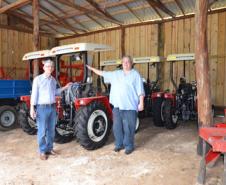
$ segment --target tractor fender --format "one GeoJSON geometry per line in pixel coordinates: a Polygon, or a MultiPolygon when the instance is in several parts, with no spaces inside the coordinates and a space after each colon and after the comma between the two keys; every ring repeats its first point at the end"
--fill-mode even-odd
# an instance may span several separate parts
{"type": "Polygon", "coordinates": [[[169,93],[164,93],[164,98],[166,99],[170,99],[174,100],[175,98],[175,94],[169,93]]]}
{"type": "Polygon", "coordinates": [[[170,99],[174,107],[175,105],[176,107],[176,95],[172,93],[164,93],[164,98],[166,99],[170,99]]]}
{"type": "Polygon", "coordinates": [[[97,96],[93,97],[81,98],[76,99],[74,103],[76,109],[77,111],[80,107],[84,106],[88,106],[87,105],[94,101],[98,101],[104,104],[104,106],[105,106],[110,117],[111,120],[112,118],[112,109],[110,105],[108,97],[104,96],[97,96]]]}
{"type": "Polygon", "coordinates": [[[20,99],[22,102],[25,102],[27,107],[30,107],[30,95],[24,95],[26,96],[21,96],[20,99]]]}
{"type": "Polygon", "coordinates": [[[163,94],[165,93],[161,92],[153,92],[151,95],[151,99],[155,99],[158,98],[163,97],[163,94]]]}

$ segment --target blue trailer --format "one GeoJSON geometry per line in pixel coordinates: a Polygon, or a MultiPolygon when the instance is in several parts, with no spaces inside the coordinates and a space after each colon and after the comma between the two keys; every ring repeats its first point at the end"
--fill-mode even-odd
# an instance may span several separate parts
{"type": "Polygon", "coordinates": [[[17,110],[19,109],[20,103],[20,96],[27,95],[29,95],[31,91],[31,82],[28,80],[0,80],[0,130],[9,130],[15,126],[17,122],[17,110]]]}

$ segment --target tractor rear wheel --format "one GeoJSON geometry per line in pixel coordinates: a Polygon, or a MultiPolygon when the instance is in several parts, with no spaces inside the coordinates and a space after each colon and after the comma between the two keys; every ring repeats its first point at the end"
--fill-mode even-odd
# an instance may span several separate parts
{"type": "Polygon", "coordinates": [[[140,121],[138,117],[137,117],[135,129],[135,133],[137,133],[139,131],[140,125],[140,121]]]}
{"type": "Polygon", "coordinates": [[[89,150],[93,150],[102,147],[106,142],[109,136],[111,127],[112,124],[107,112],[106,108],[104,106],[101,102],[94,101],[88,105],[80,108],[77,112],[74,120],[75,124],[75,132],[77,140],[80,144],[82,146],[86,149],[89,150]]]}
{"type": "Polygon", "coordinates": [[[15,128],[15,126],[17,122],[17,114],[15,108],[11,106],[5,105],[7,106],[1,106],[0,109],[0,130],[4,131],[11,130],[14,126],[15,128]]]}
{"type": "Polygon", "coordinates": [[[158,127],[162,127],[164,126],[164,122],[163,121],[161,112],[163,100],[163,98],[159,98],[161,97],[157,98],[154,100],[153,101],[153,110],[152,108],[153,112],[153,121],[154,125],[158,127]]]}
{"type": "Polygon", "coordinates": [[[60,144],[67,143],[73,140],[74,136],[74,132],[72,128],[68,126],[67,122],[62,120],[59,120],[56,125],[55,134],[55,140],[54,140],[55,142],[60,144]]]}
{"type": "Polygon", "coordinates": [[[35,135],[37,132],[37,125],[35,121],[35,120],[32,119],[29,114],[29,110],[24,102],[20,107],[20,108],[18,116],[18,120],[21,127],[23,131],[29,134],[30,135],[35,135]]]}
{"type": "Polygon", "coordinates": [[[172,101],[168,99],[167,99],[163,101],[162,108],[162,116],[164,120],[164,124],[167,129],[175,129],[177,126],[178,117],[175,113],[174,108],[172,104],[172,101]]]}

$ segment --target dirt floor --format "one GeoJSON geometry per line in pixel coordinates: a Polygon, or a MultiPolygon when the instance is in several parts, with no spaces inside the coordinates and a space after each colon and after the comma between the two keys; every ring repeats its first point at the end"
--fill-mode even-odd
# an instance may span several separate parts
{"type": "MultiPolygon", "coordinates": [[[[139,131],[136,135],[136,150],[130,155],[125,155],[123,150],[118,153],[113,152],[113,136],[111,135],[107,144],[102,148],[95,151],[88,151],[82,148],[75,140],[69,143],[60,145],[56,143],[55,148],[61,154],[56,157],[51,157],[46,161],[41,161],[38,156],[37,151],[36,136],[30,136],[23,132],[20,128],[5,132],[0,132],[1,143],[0,148],[0,185],[111,185],[189,185],[196,184],[196,180],[200,161],[200,157],[196,155],[197,133],[196,123],[190,122],[180,124],[175,130],[167,130],[163,128],[154,127],[150,118],[141,120],[141,127],[139,131]]],[[[207,185],[220,185],[222,180],[223,168],[223,161],[222,159],[217,162],[215,166],[207,169],[207,185]]]]}

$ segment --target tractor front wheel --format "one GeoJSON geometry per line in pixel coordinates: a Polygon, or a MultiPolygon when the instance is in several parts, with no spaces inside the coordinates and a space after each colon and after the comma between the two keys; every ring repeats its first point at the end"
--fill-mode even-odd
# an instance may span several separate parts
{"type": "Polygon", "coordinates": [[[71,142],[74,137],[74,132],[72,128],[68,126],[67,122],[63,120],[58,120],[56,125],[55,134],[55,140],[53,140],[57,143],[61,144],[71,142]]]}
{"type": "Polygon", "coordinates": [[[112,124],[107,112],[106,107],[105,109],[104,105],[100,102],[95,101],[90,104],[86,106],[80,108],[77,112],[74,120],[75,124],[75,132],[77,140],[80,144],[82,146],[86,149],[89,150],[93,150],[102,147],[106,142],[110,133],[111,126],[112,124]]]}
{"type": "Polygon", "coordinates": [[[168,129],[175,129],[177,126],[178,117],[175,113],[174,106],[173,108],[172,101],[168,99],[167,99],[163,101],[162,108],[162,115],[165,127],[168,129]]]}
{"type": "Polygon", "coordinates": [[[18,116],[18,120],[21,127],[23,131],[29,134],[30,135],[35,135],[37,132],[37,125],[35,121],[35,120],[32,119],[29,114],[29,110],[26,105],[25,103],[21,105],[20,108],[18,116]]]}
{"type": "Polygon", "coordinates": [[[15,108],[11,106],[1,106],[0,109],[0,130],[5,131],[12,129],[16,125],[17,121],[17,116],[15,108]]]}

